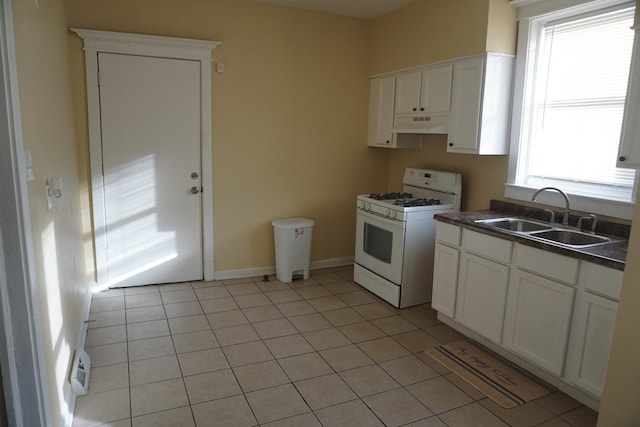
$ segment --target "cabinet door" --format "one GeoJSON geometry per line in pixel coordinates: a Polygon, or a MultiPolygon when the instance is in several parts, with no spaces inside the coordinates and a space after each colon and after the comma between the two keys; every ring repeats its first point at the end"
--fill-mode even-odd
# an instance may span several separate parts
{"type": "Polygon", "coordinates": [[[616,319],[618,303],[589,293],[584,293],[581,297],[577,307],[572,330],[572,336],[567,363],[567,376],[571,382],[591,394],[599,398],[601,397],[606,375],[616,319]]]}
{"type": "Polygon", "coordinates": [[[449,114],[451,106],[451,89],[453,70],[453,65],[440,66],[440,67],[425,69],[422,73],[421,110],[428,114],[449,114]]]}
{"type": "Polygon", "coordinates": [[[457,299],[455,310],[455,319],[469,328],[496,343],[501,343],[508,284],[509,270],[508,266],[501,264],[468,253],[462,252],[460,259],[457,299]]]}
{"type": "Polygon", "coordinates": [[[432,297],[432,308],[452,318],[454,317],[457,289],[459,256],[459,250],[436,242],[435,248],[434,263],[433,294],[432,297]]]}
{"type": "Polygon", "coordinates": [[[396,97],[395,114],[400,115],[405,114],[409,115],[419,113],[421,88],[422,72],[420,71],[416,71],[399,74],[396,76],[396,97]]]}
{"type": "Polygon", "coordinates": [[[637,28],[635,32],[634,47],[628,85],[626,102],[624,112],[617,166],[623,168],[640,168],[640,143],[638,139],[640,136],[640,32],[637,28]]]}
{"type": "Polygon", "coordinates": [[[389,147],[393,146],[394,140],[391,130],[393,125],[394,109],[395,85],[395,76],[390,76],[386,77],[380,77],[371,79],[370,84],[370,88],[368,134],[368,146],[384,146],[389,147]]]}
{"type": "Polygon", "coordinates": [[[478,148],[479,130],[485,58],[456,62],[453,67],[453,75],[451,109],[448,143],[448,152],[476,153],[478,148]]]}
{"type": "Polygon", "coordinates": [[[510,276],[503,343],[508,349],[541,367],[557,375],[562,376],[564,368],[575,290],[574,288],[517,269],[513,269],[510,276]]]}

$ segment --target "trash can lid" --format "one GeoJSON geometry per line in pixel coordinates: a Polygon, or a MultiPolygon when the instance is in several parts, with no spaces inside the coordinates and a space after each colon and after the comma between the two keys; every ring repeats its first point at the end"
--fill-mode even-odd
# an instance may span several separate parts
{"type": "Polygon", "coordinates": [[[284,219],[272,220],[272,225],[277,228],[282,229],[290,229],[306,227],[310,227],[314,225],[314,221],[310,219],[304,218],[288,218],[284,219]]]}

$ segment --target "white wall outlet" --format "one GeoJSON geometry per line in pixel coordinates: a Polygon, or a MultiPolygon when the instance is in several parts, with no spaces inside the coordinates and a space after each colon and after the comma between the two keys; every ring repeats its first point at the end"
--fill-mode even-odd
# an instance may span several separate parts
{"type": "Polygon", "coordinates": [[[216,66],[216,71],[219,73],[223,73],[225,71],[225,67],[224,63],[217,63],[216,66]]]}

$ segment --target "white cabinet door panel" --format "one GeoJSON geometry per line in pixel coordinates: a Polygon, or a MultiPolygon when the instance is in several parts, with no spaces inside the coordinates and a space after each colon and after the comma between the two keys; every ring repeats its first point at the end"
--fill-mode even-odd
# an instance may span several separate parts
{"type": "Polygon", "coordinates": [[[577,308],[575,320],[575,326],[572,332],[572,341],[567,363],[567,375],[571,381],[579,387],[599,398],[602,394],[606,375],[618,308],[618,303],[589,293],[584,293],[577,308]]]}
{"type": "Polygon", "coordinates": [[[509,274],[509,267],[465,252],[461,254],[460,261],[457,302],[455,313],[455,319],[469,328],[496,343],[501,343],[509,274]]]}
{"type": "Polygon", "coordinates": [[[503,343],[508,349],[559,376],[563,374],[575,292],[574,288],[519,270],[513,269],[511,273],[505,320],[503,343]]]}
{"type": "Polygon", "coordinates": [[[398,74],[396,78],[396,97],[395,114],[415,114],[419,113],[420,103],[422,72],[419,70],[412,72],[398,74]]]}
{"type": "Polygon", "coordinates": [[[449,151],[476,153],[480,129],[480,115],[485,61],[483,57],[473,60],[454,63],[454,69],[452,91],[451,117],[448,141],[449,151]]]}
{"type": "Polygon", "coordinates": [[[368,146],[382,146],[391,147],[393,143],[393,137],[391,130],[393,125],[394,111],[395,85],[395,76],[372,78],[370,84],[369,114],[368,123],[368,146]]]}
{"type": "Polygon", "coordinates": [[[453,64],[425,69],[422,74],[422,83],[421,106],[425,114],[449,114],[451,106],[451,90],[453,70],[453,64]]]}
{"type": "Polygon", "coordinates": [[[460,253],[458,249],[447,246],[437,242],[435,246],[434,269],[433,291],[432,300],[432,308],[450,317],[454,318],[457,291],[458,269],[460,253]]]}

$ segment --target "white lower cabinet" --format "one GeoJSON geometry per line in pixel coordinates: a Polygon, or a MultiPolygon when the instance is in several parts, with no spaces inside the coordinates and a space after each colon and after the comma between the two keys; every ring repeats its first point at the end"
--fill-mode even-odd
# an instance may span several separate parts
{"type": "Polygon", "coordinates": [[[571,348],[567,362],[567,376],[572,383],[600,399],[603,389],[607,370],[617,313],[618,303],[590,293],[584,293],[576,307],[575,327],[572,332],[571,348]]]}
{"type": "Polygon", "coordinates": [[[623,276],[623,272],[606,267],[587,262],[581,262],[578,286],[585,291],[577,296],[566,368],[566,376],[572,384],[599,399],[603,390],[617,315],[618,303],[621,291],[623,276]]]}
{"type": "Polygon", "coordinates": [[[582,396],[591,396],[594,403],[600,399],[605,381],[623,277],[623,272],[619,270],[502,239],[453,225],[439,222],[437,227],[432,307],[456,323],[474,339],[484,338],[513,357],[512,361],[524,360],[546,372],[575,391],[580,390],[582,396]]]}
{"type": "Polygon", "coordinates": [[[503,345],[511,351],[558,376],[563,375],[575,293],[575,288],[517,269],[513,269],[510,276],[509,285],[509,292],[504,327],[503,345]]]}
{"type": "Polygon", "coordinates": [[[458,277],[458,270],[460,251],[457,249],[441,243],[435,244],[433,292],[432,297],[432,308],[450,317],[454,317],[456,301],[456,297],[458,277]]]}
{"type": "Polygon", "coordinates": [[[509,273],[509,267],[504,265],[470,253],[463,252],[460,257],[460,264],[455,319],[470,329],[498,344],[501,343],[509,273]]]}

